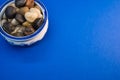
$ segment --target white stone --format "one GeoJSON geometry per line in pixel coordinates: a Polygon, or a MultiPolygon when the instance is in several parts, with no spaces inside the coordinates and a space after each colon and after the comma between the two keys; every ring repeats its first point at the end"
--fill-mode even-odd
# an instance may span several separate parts
{"type": "Polygon", "coordinates": [[[14,19],[10,22],[15,26],[19,24],[19,22],[15,20],[17,19],[14,19]]]}
{"type": "Polygon", "coordinates": [[[30,12],[36,12],[38,14],[38,18],[42,18],[43,16],[40,11],[40,10],[36,8],[32,8],[31,7],[30,12]]]}
{"type": "Polygon", "coordinates": [[[33,22],[38,18],[38,14],[35,12],[29,12],[25,13],[25,19],[29,22],[33,22]]]}

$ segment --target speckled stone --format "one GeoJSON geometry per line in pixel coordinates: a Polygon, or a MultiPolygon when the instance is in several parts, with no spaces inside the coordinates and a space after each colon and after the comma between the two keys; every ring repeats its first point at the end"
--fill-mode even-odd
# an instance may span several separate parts
{"type": "Polygon", "coordinates": [[[13,30],[14,32],[15,27],[16,26],[14,26],[9,22],[5,22],[3,25],[3,30],[7,31],[6,32],[10,34],[13,30]]]}

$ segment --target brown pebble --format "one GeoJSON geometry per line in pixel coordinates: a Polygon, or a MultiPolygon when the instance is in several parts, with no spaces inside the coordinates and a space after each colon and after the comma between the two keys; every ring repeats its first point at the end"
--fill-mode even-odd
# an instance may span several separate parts
{"type": "Polygon", "coordinates": [[[18,13],[19,13],[23,15],[30,10],[29,9],[28,7],[23,7],[19,9],[18,13]]]}
{"type": "Polygon", "coordinates": [[[26,21],[26,23],[25,21],[22,25],[26,27],[32,26],[31,25],[31,23],[30,23],[26,21]]]}
{"type": "Polygon", "coordinates": [[[25,27],[24,35],[26,36],[31,34],[35,32],[34,28],[32,26],[30,27],[25,27]]]}
{"type": "Polygon", "coordinates": [[[26,2],[26,6],[30,8],[34,7],[34,0],[27,0],[26,2]]]}

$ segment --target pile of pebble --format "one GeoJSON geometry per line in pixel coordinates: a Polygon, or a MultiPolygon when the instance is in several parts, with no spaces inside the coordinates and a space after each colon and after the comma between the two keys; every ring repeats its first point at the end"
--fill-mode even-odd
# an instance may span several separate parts
{"type": "Polygon", "coordinates": [[[42,24],[43,22],[43,14],[41,8],[36,4],[35,4],[34,0],[15,0],[15,3],[13,3],[8,6],[7,7],[5,10],[5,11],[2,17],[1,24],[4,31],[13,36],[20,37],[27,36],[34,33],[42,24]]]}

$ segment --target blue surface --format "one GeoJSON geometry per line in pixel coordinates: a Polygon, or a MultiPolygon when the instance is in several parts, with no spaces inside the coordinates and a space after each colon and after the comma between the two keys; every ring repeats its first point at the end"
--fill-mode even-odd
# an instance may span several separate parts
{"type": "MultiPolygon", "coordinates": [[[[49,25],[49,29],[44,39],[38,43],[30,47],[20,48],[21,47],[16,47],[9,45],[0,35],[0,80],[120,80],[120,0],[58,0],[42,0],[42,1],[46,6],[49,12],[49,19],[50,23],[49,25]]],[[[1,4],[5,1],[0,0],[0,4],[1,4]]]]}

